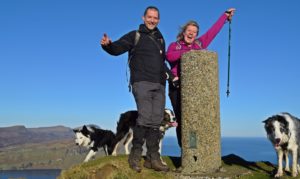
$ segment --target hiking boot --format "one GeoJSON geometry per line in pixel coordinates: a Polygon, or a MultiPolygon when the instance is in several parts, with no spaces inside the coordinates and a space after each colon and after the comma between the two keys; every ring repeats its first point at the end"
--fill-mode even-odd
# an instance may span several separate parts
{"type": "Polygon", "coordinates": [[[128,161],[130,168],[134,170],[139,173],[142,171],[141,164],[140,166],[140,161],[138,160],[133,159],[129,159],[128,161]]]}
{"type": "Polygon", "coordinates": [[[155,170],[155,171],[159,171],[168,172],[169,171],[169,167],[165,165],[164,166],[161,162],[161,160],[152,160],[151,163],[151,168],[155,170]]]}
{"type": "Polygon", "coordinates": [[[143,165],[145,168],[152,169],[151,161],[146,159],[143,165]]]}
{"type": "Polygon", "coordinates": [[[147,153],[144,165],[144,167],[153,169],[156,171],[162,171],[167,172],[169,171],[169,167],[165,165],[163,165],[161,159],[159,151],[159,143],[161,135],[161,133],[158,128],[150,128],[147,130],[146,141],[147,153]]]}
{"type": "Polygon", "coordinates": [[[130,168],[131,168],[137,172],[141,172],[142,168],[140,163],[142,154],[142,147],[144,143],[144,138],[146,130],[144,127],[140,126],[135,126],[133,130],[134,131],[133,136],[132,146],[131,151],[129,156],[128,161],[130,168]]]}

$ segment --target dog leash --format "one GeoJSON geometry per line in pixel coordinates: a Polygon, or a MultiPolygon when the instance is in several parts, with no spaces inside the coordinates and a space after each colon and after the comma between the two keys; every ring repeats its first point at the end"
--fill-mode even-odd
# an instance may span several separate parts
{"type": "Polygon", "coordinates": [[[228,49],[228,66],[227,81],[227,92],[226,90],[227,97],[229,97],[230,91],[229,89],[230,85],[230,59],[231,43],[231,20],[229,20],[229,34],[228,49]]]}

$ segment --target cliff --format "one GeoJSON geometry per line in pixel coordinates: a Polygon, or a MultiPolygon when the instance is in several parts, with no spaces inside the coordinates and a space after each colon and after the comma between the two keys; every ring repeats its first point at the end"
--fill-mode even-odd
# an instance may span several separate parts
{"type": "MultiPolygon", "coordinates": [[[[74,134],[71,128],[66,127],[62,126],[44,127],[36,128],[27,128],[24,126],[19,125],[19,126],[4,127],[0,128],[0,170],[29,169],[63,169],[68,168],[75,164],[81,163],[88,151],[84,148],[76,146],[74,140],[74,134]]],[[[99,152],[99,155],[103,155],[103,152],[99,152]]]]}
{"type": "Polygon", "coordinates": [[[47,127],[35,128],[26,128],[25,126],[19,125],[18,126],[4,127],[0,128],[0,148],[17,145],[32,143],[48,142],[49,141],[59,140],[72,139],[74,135],[71,128],[69,128],[62,126],[47,127]]]}

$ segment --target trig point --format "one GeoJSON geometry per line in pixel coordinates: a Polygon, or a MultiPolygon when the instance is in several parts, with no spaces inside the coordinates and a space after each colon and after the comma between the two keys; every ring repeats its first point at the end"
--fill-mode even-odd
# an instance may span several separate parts
{"type": "Polygon", "coordinates": [[[199,51],[191,51],[183,55],[181,61],[181,85],[182,119],[182,174],[199,174],[214,173],[221,167],[220,124],[220,112],[219,91],[218,60],[217,53],[205,50],[199,51]]]}

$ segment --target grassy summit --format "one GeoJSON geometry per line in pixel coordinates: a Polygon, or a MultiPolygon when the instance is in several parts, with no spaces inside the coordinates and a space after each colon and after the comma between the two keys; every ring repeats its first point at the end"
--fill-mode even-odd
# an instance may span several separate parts
{"type": "MultiPolygon", "coordinates": [[[[252,179],[266,179],[271,178],[276,170],[276,167],[272,164],[268,162],[249,162],[235,155],[232,154],[227,156],[222,157],[222,168],[217,172],[209,174],[197,175],[197,174],[186,176],[184,176],[175,170],[179,166],[180,158],[176,157],[163,157],[166,162],[171,169],[171,171],[167,173],[161,172],[157,172],[144,168],[141,173],[137,173],[130,169],[127,162],[128,156],[122,155],[115,157],[111,156],[105,157],[101,157],[87,163],[80,164],[73,167],[67,170],[62,171],[61,176],[60,174],[59,179],[155,179],[159,178],[168,179],[203,178],[207,177],[212,178],[229,178],[252,179]]],[[[290,173],[286,173],[283,178],[291,178],[290,173]]]]}

